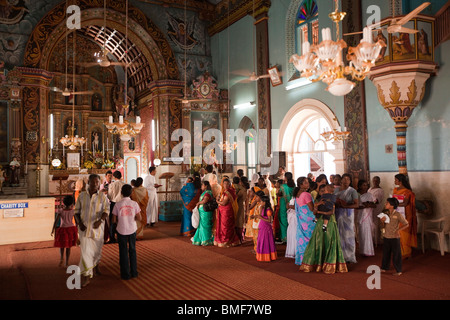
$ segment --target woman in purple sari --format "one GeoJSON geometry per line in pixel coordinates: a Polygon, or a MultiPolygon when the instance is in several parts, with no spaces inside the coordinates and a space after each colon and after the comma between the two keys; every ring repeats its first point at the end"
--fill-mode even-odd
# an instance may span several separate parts
{"type": "Polygon", "coordinates": [[[254,216],[260,219],[258,227],[258,235],[257,242],[256,255],[257,261],[265,262],[269,262],[277,259],[277,254],[273,232],[272,224],[273,216],[273,210],[270,201],[270,197],[265,195],[263,191],[258,191],[256,195],[259,197],[264,204],[261,208],[261,212],[255,212],[254,216]]]}

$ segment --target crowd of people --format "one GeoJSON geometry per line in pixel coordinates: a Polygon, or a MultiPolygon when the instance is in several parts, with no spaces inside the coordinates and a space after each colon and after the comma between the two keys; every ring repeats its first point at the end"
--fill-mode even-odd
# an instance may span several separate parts
{"type": "Polygon", "coordinates": [[[258,261],[272,261],[277,259],[276,245],[286,245],[285,257],[292,258],[301,271],[308,272],[315,271],[330,274],[337,272],[348,272],[347,263],[357,263],[356,252],[363,256],[375,256],[375,246],[386,243],[390,243],[392,239],[398,239],[398,252],[385,246],[388,253],[383,253],[382,270],[388,269],[392,254],[397,275],[401,275],[401,260],[411,256],[411,248],[417,246],[417,220],[414,207],[415,199],[406,176],[399,174],[395,176],[396,187],[386,200],[384,191],[380,186],[380,179],[377,175],[371,181],[359,180],[355,189],[352,185],[353,177],[349,174],[327,176],[323,173],[315,178],[311,175],[300,177],[295,181],[291,172],[285,172],[283,167],[274,175],[255,173],[250,180],[244,176],[242,170],[238,170],[235,177],[223,176],[220,182],[210,166],[189,178],[180,192],[184,203],[183,219],[180,234],[191,237],[193,245],[215,245],[219,247],[233,247],[247,241],[254,241],[252,250],[258,261]],[[383,214],[400,223],[387,222],[383,214]]]}
{"type": "Polygon", "coordinates": [[[74,195],[65,196],[63,200],[63,207],[58,210],[51,234],[55,235],[54,246],[60,249],[60,266],[68,266],[71,248],[80,245],[81,256],[79,266],[82,277],[81,287],[85,287],[90,283],[90,279],[96,275],[100,274],[99,265],[103,244],[119,243],[119,261],[121,278],[127,280],[138,276],[136,250],[136,240],[143,239],[145,226],[152,227],[158,220],[158,205],[156,189],[162,185],[156,184],[156,167],[150,167],[148,176],[143,180],[140,176],[129,184],[124,182],[120,171],[107,171],[102,184],[99,176],[93,173],[89,176],[87,184],[81,179],[76,182],[74,195]]]}
{"type": "MultiPolygon", "coordinates": [[[[254,173],[249,181],[240,169],[234,177],[224,175],[219,182],[212,165],[188,178],[180,193],[184,207],[179,235],[190,237],[193,245],[202,246],[233,247],[248,241],[253,241],[252,251],[258,261],[269,262],[277,259],[277,245],[286,245],[285,257],[292,258],[301,271],[331,273],[348,271],[347,263],[356,263],[356,247],[362,256],[375,256],[374,246],[383,243],[382,271],[389,270],[392,258],[396,276],[402,274],[402,260],[411,256],[412,247],[417,247],[417,220],[415,210],[415,197],[406,176],[399,174],[395,176],[395,188],[386,201],[379,177],[373,177],[371,187],[368,181],[358,180],[357,189],[352,187],[353,177],[348,174],[328,176],[322,174],[315,178],[310,175],[294,180],[291,172],[286,172],[282,166],[276,175],[254,173]]],[[[158,220],[157,185],[155,179],[156,167],[149,167],[149,175],[144,179],[138,178],[129,185],[123,182],[120,171],[107,172],[103,184],[97,174],[90,175],[86,186],[77,184],[74,196],[66,196],[63,201],[64,207],[58,210],[52,232],[55,236],[54,246],[60,248],[61,266],[66,252],[66,267],[70,256],[70,248],[78,244],[81,250],[80,271],[83,277],[82,286],[86,286],[93,276],[100,273],[98,269],[103,243],[118,243],[120,269],[122,280],[137,277],[136,240],[143,239],[145,226],[152,227],[158,220]]]]}

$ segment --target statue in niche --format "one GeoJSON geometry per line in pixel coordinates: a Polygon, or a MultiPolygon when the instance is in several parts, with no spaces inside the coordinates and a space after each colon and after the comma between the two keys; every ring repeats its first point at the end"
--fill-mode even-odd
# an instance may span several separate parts
{"type": "Polygon", "coordinates": [[[131,137],[130,141],[128,143],[128,148],[130,151],[134,151],[135,149],[135,137],[131,137]]]}
{"type": "Polygon", "coordinates": [[[123,83],[120,83],[114,87],[113,94],[113,101],[115,106],[117,117],[121,116],[126,117],[127,113],[128,106],[125,106],[125,87],[123,83]]]}
{"type": "Polygon", "coordinates": [[[99,93],[95,93],[92,97],[91,108],[92,111],[102,111],[102,98],[99,93]]]}
{"type": "Polygon", "coordinates": [[[92,134],[92,138],[91,142],[93,151],[93,153],[101,151],[100,148],[101,133],[99,132],[94,131],[92,134]]]}
{"type": "Polygon", "coordinates": [[[72,120],[70,119],[67,120],[67,125],[65,127],[64,131],[64,135],[71,136],[75,136],[77,131],[77,129],[74,122],[72,125],[72,120]]]}

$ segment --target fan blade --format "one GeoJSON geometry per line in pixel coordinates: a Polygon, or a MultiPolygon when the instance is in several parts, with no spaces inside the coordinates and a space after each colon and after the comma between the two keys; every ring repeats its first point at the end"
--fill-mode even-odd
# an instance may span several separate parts
{"type": "Polygon", "coordinates": [[[99,66],[99,63],[97,62],[94,62],[90,63],[79,63],[78,65],[88,68],[96,66],[99,66]]]}
{"type": "Polygon", "coordinates": [[[247,70],[237,70],[230,73],[232,74],[245,77],[249,77],[252,73],[251,71],[247,70]]]}
{"type": "Polygon", "coordinates": [[[399,25],[403,25],[410,21],[413,18],[431,4],[430,2],[426,2],[421,5],[408,14],[402,18],[396,23],[399,25]]]}
{"type": "Polygon", "coordinates": [[[54,92],[59,92],[60,93],[64,91],[56,87],[49,87],[50,90],[54,92]]]}
{"type": "Polygon", "coordinates": [[[265,74],[265,75],[258,76],[258,79],[266,78],[270,78],[270,75],[269,74],[265,74]]]}
{"type": "Polygon", "coordinates": [[[71,94],[76,95],[89,95],[94,94],[94,91],[80,91],[78,92],[71,92],[71,94]]]}
{"type": "MultiPolygon", "coordinates": [[[[124,67],[128,65],[126,63],[120,62],[110,62],[110,65],[117,66],[124,66],[124,67]]],[[[131,65],[129,64],[128,64],[129,67],[131,65]]]]}
{"type": "Polygon", "coordinates": [[[401,27],[399,32],[403,33],[407,33],[412,34],[420,32],[418,30],[402,27],[401,27]]]}

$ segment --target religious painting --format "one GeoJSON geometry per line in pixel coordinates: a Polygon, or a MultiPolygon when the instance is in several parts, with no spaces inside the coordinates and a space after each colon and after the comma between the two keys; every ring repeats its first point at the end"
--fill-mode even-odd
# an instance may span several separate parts
{"type": "Polygon", "coordinates": [[[425,60],[434,61],[434,47],[433,45],[434,41],[433,37],[434,35],[433,26],[431,22],[417,20],[417,30],[419,31],[417,34],[417,38],[418,60],[425,60]]]}
{"type": "Polygon", "coordinates": [[[194,145],[195,141],[202,141],[202,149],[209,145],[213,141],[204,141],[203,137],[205,132],[210,129],[220,129],[220,114],[217,112],[201,112],[191,111],[191,137],[192,153],[194,150],[194,145]]]}
{"type": "Polygon", "coordinates": [[[282,84],[282,81],[279,73],[277,67],[271,67],[273,68],[269,68],[267,71],[270,77],[271,83],[273,87],[277,86],[282,84]]]}
{"type": "Polygon", "coordinates": [[[102,97],[99,93],[95,93],[92,95],[91,104],[91,110],[94,111],[102,111],[102,97]]]}
{"type": "MultiPolygon", "coordinates": [[[[76,99],[75,95],[71,94],[69,96],[65,96],[65,105],[73,105],[75,103],[76,105],[76,99]]],[[[71,92],[75,92],[73,83],[68,83],[67,87],[71,92]]]]}
{"type": "Polygon", "coordinates": [[[390,51],[389,33],[387,32],[386,27],[389,25],[387,24],[380,26],[384,29],[380,29],[374,32],[374,37],[373,41],[376,42],[380,41],[384,42],[386,46],[381,48],[381,50],[376,60],[377,65],[386,63],[390,61],[389,53],[390,51]]]}
{"type": "MultiPolygon", "coordinates": [[[[411,60],[416,59],[416,51],[415,34],[405,33],[391,33],[392,39],[392,47],[393,59],[394,61],[407,60],[411,60]]],[[[410,21],[403,26],[406,28],[415,29],[415,21],[410,21]]]]}
{"type": "Polygon", "coordinates": [[[185,21],[181,19],[175,17],[168,13],[167,14],[169,24],[167,33],[169,37],[180,49],[185,50],[192,49],[199,41],[194,37],[195,25],[195,19],[192,18],[185,21]]]}

